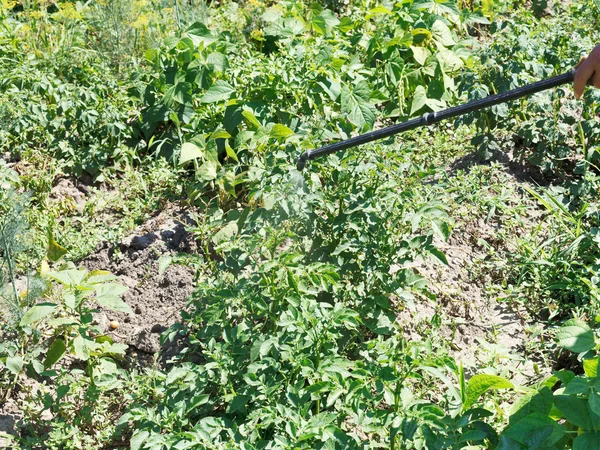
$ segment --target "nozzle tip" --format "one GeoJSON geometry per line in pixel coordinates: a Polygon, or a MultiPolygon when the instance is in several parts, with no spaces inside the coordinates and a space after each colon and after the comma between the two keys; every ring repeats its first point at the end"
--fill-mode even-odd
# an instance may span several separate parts
{"type": "Polygon", "coordinates": [[[305,167],[309,156],[307,152],[306,152],[302,154],[298,160],[297,163],[296,167],[298,171],[303,171],[305,167]]]}

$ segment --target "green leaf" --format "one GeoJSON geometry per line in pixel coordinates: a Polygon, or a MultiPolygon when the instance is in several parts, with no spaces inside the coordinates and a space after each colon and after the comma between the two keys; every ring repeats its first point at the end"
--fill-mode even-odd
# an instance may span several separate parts
{"type": "Polygon", "coordinates": [[[341,108],[350,122],[360,129],[366,125],[371,129],[376,119],[376,108],[370,101],[370,89],[366,81],[363,80],[357,83],[352,90],[346,86],[343,87],[341,93],[341,108]]]}
{"type": "Polygon", "coordinates": [[[445,265],[449,265],[449,263],[445,254],[440,250],[434,247],[432,247],[428,249],[429,253],[439,260],[439,261],[445,265]]]}
{"type": "Polygon", "coordinates": [[[228,223],[215,234],[212,239],[213,243],[217,245],[224,241],[229,241],[234,236],[238,233],[238,226],[236,221],[232,221],[228,223]]]}
{"type": "Polygon", "coordinates": [[[187,142],[182,145],[180,153],[179,161],[178,165],[182,165],[192,160],[197,159],[202,157],[204,153],[198,146],[190,142],[187,142]]]}
{"type": "Polygon", "coordinates": [[[127,287],[114,283],[109,283],[95,287],[96,295],[95,299],[97,303],[106,308],[116,311],[133,314],[131,308],[119,297],[129,289],[127,287]]]}
{"type": "Polygon", "coordinates": [[[510,425],[513,425],[525,417],[536,412],[547,416],[550,412],[553,404],[553,393],[547,386],[543,386],[539,391],[533,391],[520,399],[518,401],[514,406],[510,418],[510,425]]]}
{"type": "Polygon", "coordinates": [[[546,415],[539,413],[534,413],[527,416],[506,430],[504,434],[510,438],[526,446],[527,449],[538,449],[552,446],[562,438],[564,434],[564,428],[546,415]]]}
{"type": "Polygon", "coordinates": [[[227,409],[227,413],[230,414],[238,411],[243,409],[248,401],[249,401],[251,397],[246,395],[236,395],[232,402],[228,405],[227,409]]]}
{"type": "Polygon", "coordinates": [[[589,433],[584,433],[576,437],[573,442],[573,450],[600,450],[600,432],[587,432],[589,433]]]}
{"type": "Polygon", "coordinates": [[[567,421],[585,430],[591,430],[593,426],[587,399],[579,398],[568,395],[554,395],[554,403],[557,409],[563,414],[567,421]]]}
{"type": "Polygon", "coordinates": [[[431,13],[441,15],[445,14],[451,17],[457,17],[461,14],[456,4],[453,0],[415,0],[413,4],[413,9],[423,9],[428,11],[431,13]]]}
{"type": "Polygon", "coordinates": [[[243,110],[241,114],[247,122],[253,129],[257,129],[261,127],[260,123],[254,114],[249,110],[243,110]]]}
{"type": "Polygon", "coordinates": [[[44,368],[46,369],[50,368],[62,358],[66,351],[66,344],[62,338],[56,338],[52,343],[49,348],[47,352],[46,357],[44,361],[44,368]]]}
{"type": "Polygon", "coordinates": [[[418,64],[422,66],[426,64],[425,63],[428,57],[431,56],[431,53],[427,48],[423,47],[411,46],[410,49],[412,50],[413,56],[415,60],[418,64]]]}
{"type": "Polygon", "coordinates": [[[589,406],[591,412],[599,416],[600,416],[600,393],[595,389],[593,389],[589,396],[588,402],[589,406]]]}
{"type": "Polygon", "coordinates": [[[172,262],[172,256],[168,255],[164,255],[159,258],[158,263],[158,274],[161,275],[163,274],[172,262]]]}
{"type": "Polygon", "coordinates": [[[579,376],[572,378],[567,385],[564,391],[564,394],[571,395],[583,394],[587,394],[590,390],[590,384],[587,378],[579,376]]]}
{"type": "Polygon", "coordinates": [[[104,282],[113,281],[118,279],[118,277],[112,274],[108,271],[102,270],[95,270],[90,272],[87,278],[87,284],[104,283],[104,282]]]}
{"type": "Polygon", "coordinates": [[[56,309],[57,305],[52,303],[41,303],[36,305],[31,308],[25,313],[21,319],[20,324],[22,326],[30,325],[35,322],[39,321],[51,313],[56,309]]]}
{"type": "Polygon", "coordinates": [[[291,129],[284,125],[280,124],[276,124],[271,128],[270,132],[270,136],[277,139],[285,139],[290,136],[294,134],[294,133],[291,129]]]}
{"type": "Polygon", "coordinates": [[[583,360],[583,363],[584,371],[587,377],[592,378],[596,378],[598,374],[598,366],[600,359],[600,358],[596,357],[596,358],[587,359],[583,360]]]}
{"type": "Polygon", "coordinates": [[[203,103],[213,103],[228,100],[235,91],[235,89],[228,82],[221,80],[217,80],[213,86],[211,86],[200,100],[203,103]]]}
{"type": "Polygon", "coordinates": [[[84,269],[69,269],[67,270],[62,270],[57,272],[53,271],[48,272],[46,276],[53,279],[66,286],[72,287],[81,285],[88,274],[88,271],[84,269]]]}
{"type": "Polygon", "coordinates": [[[368,11],[365,17],[365,20],[369,20],[370,18],[382,15],[391,15],[392,13],[393,12],[384,6],[380,5],[368,11]]]}
{"type": "Polygon", "coordinates": [[[411,106],[411,110],[410,114],[412,115],[419,111],[426,106],[432,110],[435,111],[442,109],[446,105],[444,101],[428,97],[427,92],[423,86],[417,86],[413,95],[411,106]]]}
{"type": "Polygon", "coordinates": [[[482,395],[489,390],[504,389],[510,389],[514,388],[513,384],[505,378],[499,376],[484,374],[479,374],[472,377],[468,382],[466,392],[466,400],[462,408],[467,409],[475,403],[479,398],[482,395]]]}
{"type": "Polygon", "coordinates": [[[214,180],[217,176],[217,165],[215,162],[207,160],[197,171],[197,177],[204,181],[210,181],[214,180]]]}
{"type": "Polygon", "coordinates": [[[136,430],[132,436],[130,440],[130,449],[133,450],[140,450],[148,438],[150,434],[149,431],[144,430],[142,431],[136,430]]]}
{"type": "Polygon", "coordinates": [[[225,148],[227,156],[237,162],[239,162],[239,160],[235,152],[231,147],[228,142],[225,142],[225,148]]]}
{"type": "Polygon", "coordinates": [[[73,340],[73,349],[75,356],[85,361],[89,359],[90,353],[89,349],[86,343],[84,338],[80,335],[73,340]]]}
{"type": "Polygon", "coordinates": [[[54,262],[58,261],[68,252],[67,249],[58,244],[54,238],[53,233],[48,229],[48,242],[47,257],[50,261],[54,262]]]}
{"type": "Polygon", "coordinates": [[[24,362],[23,358],[19,356],[11,356],[6,358],[5,364],[7,368],[12,374],[16,375],[21,372],[24,362]]]}
{"type": "Polygon", "coordinates": [[[441,20],[436,20],[431,28],[432,35],[434,40],[439,44],[446,47],[452,46],[456,43],[448,26],[441,20]]]}
{"type": "Polygon", "coordinates": [[[593,332],[586,323],[578,319],[571,319],[564,324],[557,333],[556,338],[558,345],[571,351],[577,353],[583,353],[595,347],[595,338],[593,332]]]}

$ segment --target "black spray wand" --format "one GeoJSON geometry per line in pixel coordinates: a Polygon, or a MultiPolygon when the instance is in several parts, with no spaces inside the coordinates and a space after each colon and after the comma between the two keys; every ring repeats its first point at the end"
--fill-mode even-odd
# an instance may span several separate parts
{"type": "Polygon", "coordinates": [[[537,82],[502,93],[493,95],[458,106],[436,112],[428,112],[417,118],[341,141],[313,150],[303,153],[297,161],[297,169],[301,171],[305,168],[306,162],[328,154],[360,145],[423,126],[430,125],[488,107],[510,101],[565,84],[573,82],[576,69],[572,69],[561,75],[537,82]]]}

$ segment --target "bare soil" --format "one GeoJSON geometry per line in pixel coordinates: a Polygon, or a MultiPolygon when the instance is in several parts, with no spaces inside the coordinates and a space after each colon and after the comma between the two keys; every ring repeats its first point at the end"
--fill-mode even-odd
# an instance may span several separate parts
{"type": "Polygon", "coordinates": [[[96,252],[82,261],[82,265],[91,270],[108,270],[119,277],[121,283],[130,289],[123,295],[123,300],[133,309],[134,315],[103,310],[95,315],[95,320],[102,330],[116,341],[130,346],[130,355],[142,365],[149,363],[160,350],[160,334],[174,323],[180,320],[180,312],[186,308],[187,299],[194,289],[194,272],[193,268],[177,265],[170,265],[163,274],[159,274],[158,261],[160,257],[182,253],[195,253],[196,243],[185,228],[188,219],[184,212],[169,208],[146,222],[125,239],[116,247],[112,247],[105,243],[96,252]],[[111,320],[118,322],[118,328],[112,329],[110,325],[111,320]]]}
{"type": "MultiPolygon", "coordinates": [[[[481,217],[472,217],[473,211],[464,209],[470,206],[465,205],[452,212],[456,219],[456,225],[448,241],[436,239],[435,244],[447,257],[449,265],[445,266],[433,258],[417,262],[413,268],[430,282],[430,290],[435,296],[435,302],[427,298],[420,298],[413,307],[400,312],[399,319],[412,339],[420,339],[431,327],[431,319],[436,313],[443,318],[440,332],[450,341],[451,355],[469,371],[477,367],[491,366],[504,368],[515,382],[526,385],[541,375],[535,371],[530,357],[523,358],[529,339],[526,329],[530,326],[523,315],[508,304],[497,300],[493,287],[498,281],[488,272],[478,269],[489,256],[488,250],[482,242],[487,242],[510,258],[510,242],[501,242],[497,237],[503,219],[488,221],[481,217]]],[[[510,165],[504,165],[508,183],[519,193],[519,186],[532,179],[519,172],[514,171],[510,165]]],[[[525,234],[538,223],[540,213],[532,207],[523,218],[523,227],[517,232],[525,234]]],[[[520,203],[527,201],[520,198],[520,203]]]]}

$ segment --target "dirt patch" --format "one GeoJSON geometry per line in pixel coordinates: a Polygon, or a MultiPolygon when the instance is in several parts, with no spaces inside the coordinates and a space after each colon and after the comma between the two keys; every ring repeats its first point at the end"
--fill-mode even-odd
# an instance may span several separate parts
{"type": "MultiPolygon", "coordinates": [[[[431,332],[431,319],[436,314],[443,319],[439,331],[450,342],[451,354],[457,362],[462,362],[467,370],[484,367],[500,368],[517,383],[526,384],[538,375],[530,358],[523,358],[529,338],[525,330],[529,325],[519,311],[512,309],[507,303],[499,302],[490,289],[497,280],[492,279],[495,274],[479,269],[489,256],[488,250],[490,245],[510,257],[510,243],[498,240],[502,219],[488,221],[480,217],[473,217],[473,205],[463,204],[453,211],[457,223],[447,243],[436,237],[435,244],[447,257],[449,265],[444,265],[432,259],[420,261],[414,264],[413,268],[430,282],[430,289],[436,298],[435,302],[428,299],[419,299],[412,309],[405,310],[399,316],[399,320],[406,328],[412,338],[420,339],[423,334],[419,328],[420,323],[424,332],[431,332]]],[[[522,219],[520,233],[526,233],[539,223],[539,212],[532,207],[522,219]]],[[[506,183],[519,192],[524,181],[507,166],[504,170],[506,175],[506,183]]]]}
{"type": "Polygon", "coordinates": [[[131,355],[143,364],[151,362],[154,356],[161,348],[159,340],[161,333],[174,323],[180,320],[180,312],[185,309],[188,296],[192,293],[194,285],[194,272],[192,268],[176,265],[168,266],[164,273],[159,274],[158,262],[161,257],[184,252],[193,254],[196,250],[196,243],[184,227],[189,220],[184,212],[167,209],[140,226],[117,246],[101,245],[98,251],[83,260],[81,264],[90,270],[108,270],[119,277],[122,284],[130,289],[123,295],[123,300],[133,309],[134,315],[102,310],[93,317],[101,329],[117,341],[130,346],[131,355]],[[119,325],[117,329],[111,329],[110,321],[117,321],[119,325]]]}

